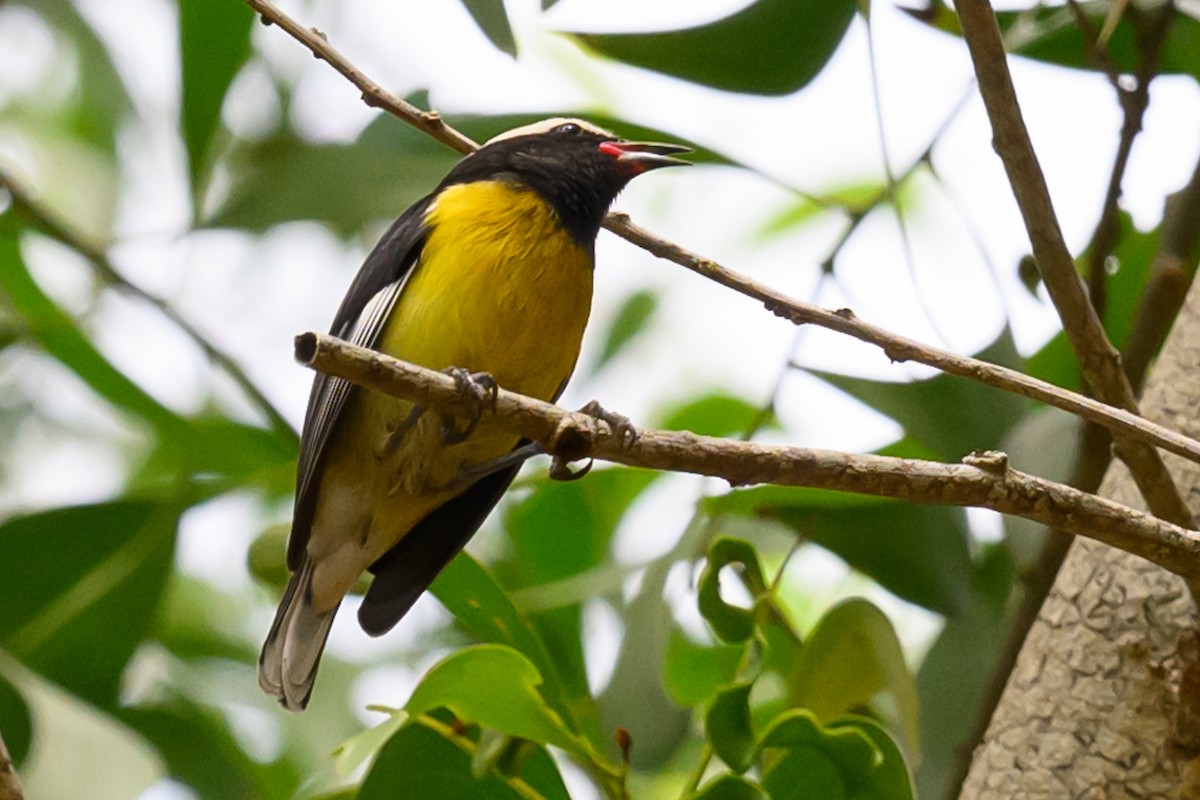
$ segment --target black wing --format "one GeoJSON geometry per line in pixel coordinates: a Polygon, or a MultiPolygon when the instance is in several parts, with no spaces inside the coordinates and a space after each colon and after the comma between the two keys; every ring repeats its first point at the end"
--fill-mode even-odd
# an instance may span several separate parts
{"type": "MultiPolygon", "coordinates": [[[[357,274],[336,314],[330,331],[332,335],[363,347],[373,347],[419,257],[427,233],[424,221],[433,194],[408,208],[390,227],[369,255],[357,274]]],[[[300,442],[296,497],[287,556],[288,567],[294,572],[301,567],[311,531],[319,474],[323,468],[326,446],[352,388],[348,381],[318,373],[314,379],[300,442]]]]}

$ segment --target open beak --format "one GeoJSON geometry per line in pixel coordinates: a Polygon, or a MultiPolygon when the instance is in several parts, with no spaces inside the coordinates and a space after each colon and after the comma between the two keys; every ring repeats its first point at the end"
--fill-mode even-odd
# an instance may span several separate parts
{"type": "Polygon", "coordinates": [[[658,168],[673,166],[690,166],[691,162],[672,157],[673,155],[691,152],[691,148],[679,145],[620,141],[603,142],[598,146],[601,151],[615,158],[617,164],[622,171],[634,175],[658,168]]]}

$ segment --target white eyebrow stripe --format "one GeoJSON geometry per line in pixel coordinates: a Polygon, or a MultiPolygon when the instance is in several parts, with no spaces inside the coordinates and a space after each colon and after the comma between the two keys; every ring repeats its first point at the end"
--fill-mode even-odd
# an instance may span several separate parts
{"type": "Polygon", "coordinates": [[[583,120],[572,118],[564,118],[556,117],[529,124],[501,133],[484,143],[485,147],[493,143],[520,136],[543,134],[562,124],[571,123],[578,125],[583,130],[609,138],[615,139],[620,138],[611,132],[583,120]]]}

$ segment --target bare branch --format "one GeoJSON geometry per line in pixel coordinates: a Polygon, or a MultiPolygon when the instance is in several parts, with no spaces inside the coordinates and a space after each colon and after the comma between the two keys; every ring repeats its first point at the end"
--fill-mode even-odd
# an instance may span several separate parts
{"type": "MultiPolygon", "coordinates": [[[[498,424],[542,445],[547,453],[568,460],[590,457],[641,468],[692,473],[725,479],[734,485],[769,484],[840,490],[925,504],[975,506],[1023,517],[1126,550],[1182,576],[1200,576],[1200,534],[1106,499],[1008,468],[1007,457],[1000,453],[975,454],[956,464],[727,440],[681,432],[641,430],[633,443],[594,417],[500,389],[491,415],[498,424]]],[[[296,357],[300,363],[351,382],[449,414],[471,413],[452,378],[315,332],[296,337],[296,357]]]]}
{"type": "MultiPolygon", "coordinates": [[[[987,0],[958,0],[956,5],[964,37],[970,51],[982,97],[993,128],[994,146],[1003,163],[1027,229],[1034,255],[1045,284],[1063,322],[1063,328],[1080,365],[1083,376],[1097,397],[1115,406],[1137,413],[1135,395],[1122,367],[1120,355],[1108,339],[1063,238],[1046,183],[1019,108],[996,18],[987,0]]],[[[1191,526],[1194,522],[1157,451],[1118,433],[1116,440],[1116,452],[1126,461],[1151,509],[1159,516],[1191,526]]]]}
{"type": "Polygon", "coordinates": [[[215,345],[169,303],[128,280],[110,261],[103,247],[90,241],[82,234],[72,229],[32,197],[19,181],[0,169],[0,188],[6,189],[12,197],[14,211],[25,217],[34,228],[83,256],[90,263],[103,282],[123,293],[148,303],[156,308],[179,328],[201,349],[209,360],[223,369],[267,418],[270,425],[275,431],[295,437],[295,431],[283,415],[270,401],[244,371],[234,358],[215,345]]]}
{"type": "Polygon", "coordinates": [[[24,797],[16,771],[2,736],[0,734],[0,800],[23,800],[24,797]]]}

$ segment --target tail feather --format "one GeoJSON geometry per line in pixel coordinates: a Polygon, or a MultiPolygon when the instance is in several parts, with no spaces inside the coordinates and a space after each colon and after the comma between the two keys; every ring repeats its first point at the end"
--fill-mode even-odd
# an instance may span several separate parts
{"type": "Polygon", "coordinates": [[[300,569],[292,575],[264,644],[259,661],[259,684],[266,693],[277,698],[282,705],[289,710],[298,712],[304,710],[311,694],[321,656],[338,606],[324,612],[316,612],[311,601],[312,560],[306,559],[300,569]]]}

